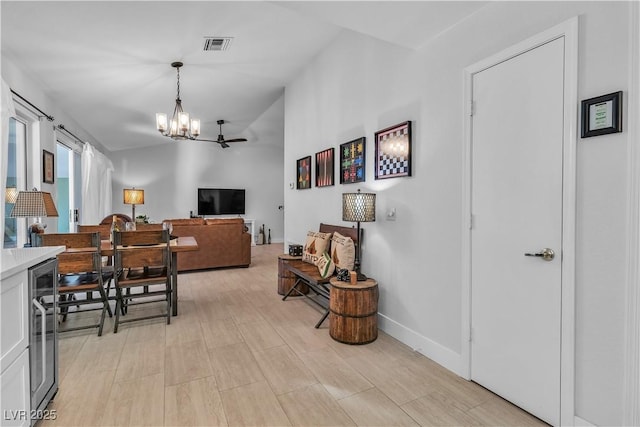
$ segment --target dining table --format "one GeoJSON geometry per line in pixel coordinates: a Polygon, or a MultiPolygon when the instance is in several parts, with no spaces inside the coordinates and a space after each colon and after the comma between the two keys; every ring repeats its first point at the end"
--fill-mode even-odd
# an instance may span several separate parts
{"type": "MultiPolygon", "coordinates": [[[[169,245],[172,257],[171,262],[171,273],[170,277],[172,313],[173,316],[177,316],[178,312],[178,282],[177,278],[178,272],[177,259],[177,254],[180,252],[198,251],[198,245],[194,236],[181,236],[171,240],[169,245]]],[[[109,240],[101,240],[101,256],[114,256],[115,252],[112,242],[109,240]]]]}

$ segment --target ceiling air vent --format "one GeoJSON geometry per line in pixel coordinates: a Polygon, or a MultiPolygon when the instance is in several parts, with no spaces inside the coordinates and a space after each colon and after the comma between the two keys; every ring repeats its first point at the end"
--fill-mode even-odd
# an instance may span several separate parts
{"type": "Polygon", "coordinates": [[[228,49],[233,39],[232,37],[205,37],[204,47],[203,50],[206,51],[223,51],[228,49]]]}

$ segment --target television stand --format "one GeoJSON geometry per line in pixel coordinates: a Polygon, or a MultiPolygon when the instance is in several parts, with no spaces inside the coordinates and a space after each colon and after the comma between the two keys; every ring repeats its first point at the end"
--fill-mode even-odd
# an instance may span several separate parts
{"type": "Polygon", "coordinates": [[[255,220],[253,219],[249,219],[243,218],[245,225],[247,225],[249,229],[251,236],[251,246],[256,246],[255,235],[255,220]]]}

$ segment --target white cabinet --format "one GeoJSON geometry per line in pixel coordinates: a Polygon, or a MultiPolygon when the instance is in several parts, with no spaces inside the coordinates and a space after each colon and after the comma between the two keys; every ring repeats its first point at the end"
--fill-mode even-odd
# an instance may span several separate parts
{"type": "Polygon", "coordinates": [[[29,412],[30,408],[29,371],[29,355],[28,348],[29,340],[28,317],[29,313],[28,292],[28,275],[27,270],[23,270],[11,276],[2,279],[2,286],[0,290],[0,407],[0,426],[30,426],[29,412]]]}
{"type": "Polygon", "coordinates": [[[0,394],[2,397],[0,405],[1,406],[0,417],[0,425],[5,426],[31,426],[29,378],[29,353],[26,347],[15,361],[5,369],[0,375],[0,394]]]}
{"type": "Polygon", "coordinates": [[[0,323],[1,327],[0,332],[0,372],[3,372],[28,346],[29,341],[28,318],[29,303],[28,302],[28,275],[26,269],[14,275],[2,280],[2,287],[0,291],[0,323]]]}
{"type": "MultiPolygon", "coordinates": [[[[0,426],[31,426],[45,413],[39,408],[32,408],[31,379],[30,347],[34,345],[30,334],[34,333],[33,327],[30,331],[31,306],[30,293],[30,273],[44,265],[43,261],[53,259],[66,248],[59,247],[47,247],[7,249],[1,251],[0,274],[0,426]]],[[[56,361],[52,362],[54,378],[57,378],[56,361]]],[[[49,353],[55,358],[55,352],[46,353],[42,350],[43,360],[49,353]]],[[[50,270],[50,276],[55,277],[55,264],[50,270]]],[[[38,370],[32,378],[38,379],[38,370]]],[[[55,344],[55,328],[52,339],[55,344]]],[[[56,292],[53,283],[50,288],[56,292]]]]}

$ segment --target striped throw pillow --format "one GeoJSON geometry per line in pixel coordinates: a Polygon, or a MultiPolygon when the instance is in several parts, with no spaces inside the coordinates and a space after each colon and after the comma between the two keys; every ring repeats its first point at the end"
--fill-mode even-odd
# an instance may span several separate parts
{"type": "Polygon", "coordinates": [[[334,274],[335,269],[335,265],[329,254],[325,251],[322,255],[318,260],[317,264],[319,271],[320,277],[325,278],[329,277],[334,274]]]}

